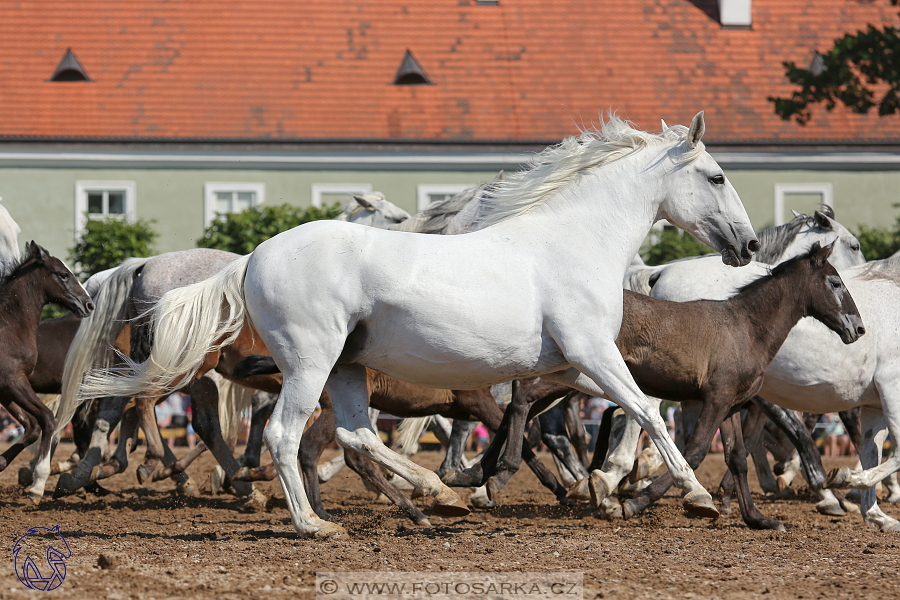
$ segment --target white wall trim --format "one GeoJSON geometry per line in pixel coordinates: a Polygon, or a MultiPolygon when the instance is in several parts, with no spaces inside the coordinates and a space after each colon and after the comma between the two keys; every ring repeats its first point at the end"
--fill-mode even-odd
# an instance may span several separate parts
{"type": "Polygon", "coordinates": [[[430,194],[446,194],[455,195],[471,187],[476,184],[421,184],[417,185],[417,210],[422,211],[426,209],[430,203],[430,194]]]}
{"type": "Polygon", "coordinates": [[[317,207],[322,208],[322,198],[323,194],[340,194],[344,193],[352,195],[355,194],[364,194],[372,191],[372,185],[367,183],[342,183],[338,184],[312,184],[311,189],[311,205],[317,207]]]}
{"type": "Polygon", "coordinates": [[[87,218],[86,213],[88,208],[87,203],[87,194],[91,191],[122,191],[125,195],[125,217],[128,222],[134,222],[137,216],[136,211],[136,181],[80,180],[75,182],[75,209],[74,222],[75,240],[79,239],[85,228],[87,218]]]}
{"type": "Polygon", "coordinates": [[[784,225],[785,196],[791,194],[821,194],[825,205],[833,208],[833,187],[831,183],[797,183],[793,184],[775,184],[774,196],[775,226],[784,225]]]}
{"type": "Polygon", "coordinates": [[[208,228],[212,223],[216,216],[215,206],[216,202],[215,193],[220,192],[250,191],[255,194],[252,206],[257,206],[265,202],[265,183],[221,182],[208,182],[204,184],[204,228],[208,228]]]}

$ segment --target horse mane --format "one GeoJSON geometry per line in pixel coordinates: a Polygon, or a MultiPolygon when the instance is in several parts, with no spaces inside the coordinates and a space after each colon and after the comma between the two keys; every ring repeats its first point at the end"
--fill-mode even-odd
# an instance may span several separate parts
{"type": "MultiPolygon", "coordinates": [[[[819,227],[814,216],[799,214],[789,222],[785,224],[768,228],[756,234],[760,244],[760,249],[754,257],[754,261],[770,264],[778,260],[795,239],[804,226],[819,227]]],[[[827,216],[834,219],[834,210],[822,211],[827,216]]]]}
{"type": "Polygon", "coordinates": [[[439,235],[444,234],[455,217],[478,196],[480,192],[491,184],[483,184],[476,186],[472,186],[449,198],[433,202],[424,210],[415,214],[411,218],[390,227],[390,230],[439,235]]]}
{"type": "MultiPolygon", "coordinates": [[[[568,137],[558,144],[547,148],[532,159],[528,167],[497,183],[491,198],[485,198],[478,228],[484,228],[513,217],[521,215],[540,205],[574,181],[578,174],[587,169],[604,165],[644,148],[672,144],[686,139],[688,128],[681,125],[666,127],[659,135],[634,129],[630,122],[609,113],[607,121],[601,117],[600,127],[585,130],[578,136],[568,137]]],[[[691,162],[699,157],[704,148],[703,143],[697,143],[693,149],[687,149],[675,159],[681,164],[691,162]]]]}
{"type": "Polygon", "coordinates": [[[361,205],[356,202],[352,202],[337,216],[332,220],[344,221],[348,221],[359,212],[364,209],[361,205]]]}
{"type": "Polygon", "coordinates": [[[0,277],[0,296],[7,287],[6,284],[20,275],[22,273],[19,273],[33,257],[29,255],[25,255],[17,258],[14,262],[10,264],[8,272],[0,277]]]}
{"type": "Polygon", "coordinates": [[[880,279],[890,281],[900,287],[900,252],[886,259],[870,261],[860,267],[861,271],[853,278],[861,280],[871,280],[880,279]]]}

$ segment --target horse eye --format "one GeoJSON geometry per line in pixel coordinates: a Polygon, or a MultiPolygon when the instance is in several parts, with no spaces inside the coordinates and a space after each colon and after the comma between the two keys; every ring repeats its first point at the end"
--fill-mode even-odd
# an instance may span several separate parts
{"type": "Polygon", "coordinates": [[[65,281],[66,280],[69,278],[69,274],[64,272],[63,273],[59,273],[58,276],[60,279],[65,281]]]}
{"type": "Polygon", "coordinates": [[[837,281],[832,281],[831,284],[834,289],[840,289],[842,285],[841,286],[841,282],[837,281]]]}
{"type": "Polygon", "coordinates": [[[723,175],[719,174],[721,175],[716,175],[709,178],[710,182],[716,185],[722,185],[725,183],[725,179],[723,175]]]}
{"type": "Polygon", "coordinates": [[[860,246],[858,244],[854,244],[856,245],[851,246],[851,250],[855,252],[860,250],[860,246]]]}

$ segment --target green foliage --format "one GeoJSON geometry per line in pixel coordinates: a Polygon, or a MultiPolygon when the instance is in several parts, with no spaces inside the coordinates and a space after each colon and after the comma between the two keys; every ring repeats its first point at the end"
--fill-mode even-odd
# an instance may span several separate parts
{"type": "Polygon", "coordinates": [[[900,249],[900,223],[892,230],[885,227],[873,228],[860,224],[859,231],[856,235],[860,243],[860,249],[867,260],[877,260],[889,257],[900,249]]]}
{"type": "MultiPolygon", "coordinates": [[[[834,46],[823,54],[821,66],[815,72],[799,67],[793,62],[783,62],[788,80],[801,88],[792,93],[790,98],[768,97],[769,101],[774,103],[776,113],[785,120],[793,118],[801,125],[806,124],[811,118],[810,106],[824,102],[827,110],[831,110],[840,102],[855,112],[864,114],[877,105],[879,116],[892,115],[900,110],[900,29],[889,26],[879,29],[869,24],[867,29],[835,40],[834,46]],[[876,99],[872,85],[887,87],[880,99],[876,99]]],[[[896,6],[900,0],[890,0],[891,4],[896,6]]]]}
{"type": "Polygon", "coordinates": [[[44,306],[41,313],[41,321],[60,317],[64,316],[68,312],[56,304],[52,303],[44,306]]]}
{"type": "Polygon", "coordinates": [[[666,228],[661,233],[656,243],[645,248],[642,252],[642,257],[647,265],[652,266],[663,264],[681,258],[706,254],[713,252],[711,248],[699,241],[690,234],[674,228],[666,228]]]}
{"type": "Polygon", "coordinates": [[[85,230],[81,238],[70,251],[70,259],[75,263],[78,275],[84,279],[98,272],[117,266],[129,257],[144,257],[152,255],[154,251],[153,245],[159,234],[153,228],[152,221],[140,220],[130,223],[117,219],[87,219],[85,230]]]}
{"type": "Polygon", "coordinates": [[[215,248],[239,254],[249,254],[261,243],[282,232],[311,221],[335,218],[342,212],[341,205],[336,204],[322,208],[314,207],[301,208],[285,204],[273,206],[252,207],[240,213],[233,213],[217,217],[197,242],[198,247],[215,248]]]}

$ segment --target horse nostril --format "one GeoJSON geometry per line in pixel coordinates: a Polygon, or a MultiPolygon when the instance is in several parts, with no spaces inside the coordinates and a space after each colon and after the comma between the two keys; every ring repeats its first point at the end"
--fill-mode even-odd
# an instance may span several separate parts
{"type": "Polygon", "coordinates": [[[92,312],[93,311],[95,307],[93,303],[94,302],[88,301],[85,306],[88,312],[92,312]]]}
{"type": "Polygon", "coordinates": [[[754,239],[748,243],[748,248],[750,252],[755,254],[759,249],[760,244],[759,244],[758,240],[754,239]]]}
{"type": "Polygon", "coordinates": [[[864,335],[865,333],[865,327],[861,326],[858,326],[856,329],[857,334],[860,336],[864,335]]]}

